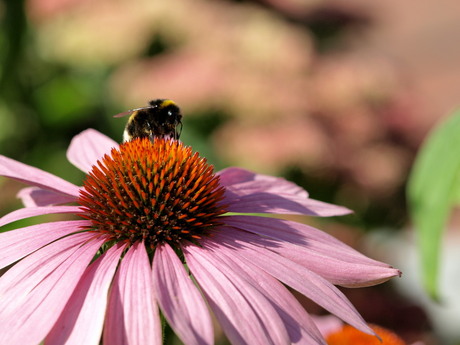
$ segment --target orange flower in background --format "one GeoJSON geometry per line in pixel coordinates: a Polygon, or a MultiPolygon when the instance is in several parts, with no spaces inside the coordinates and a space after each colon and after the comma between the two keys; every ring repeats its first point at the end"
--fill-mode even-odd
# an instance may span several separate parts
{"type": "Polygon", "coordinates": [[[374,325],[370,325],[370,326],[380,338],[367,334],[360,331],[355,328],[348,325],[344,325],[343,327],[327,336],[326,340],[328,345],[406,345],[406,343],[398,336],[394,333],[382,327],[374,325]]]}

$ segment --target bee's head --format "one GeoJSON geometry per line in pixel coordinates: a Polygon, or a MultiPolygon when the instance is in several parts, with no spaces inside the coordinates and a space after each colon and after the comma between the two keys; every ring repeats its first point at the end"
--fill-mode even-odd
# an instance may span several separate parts
{"type": "Polygon", "coordinates": [[[172,100],[166,99],[160,99],[156,100],[153,100],[149,102],[150,107],[154,112],[158,114],[158,118],[163,124],[176,125],[181,124],[182,115],[179,108],[172,100]]]}

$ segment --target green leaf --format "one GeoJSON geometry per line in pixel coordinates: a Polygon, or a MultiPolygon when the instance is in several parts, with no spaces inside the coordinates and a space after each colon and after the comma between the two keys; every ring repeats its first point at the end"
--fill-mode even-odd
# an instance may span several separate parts
{"type": "Polygon", "coordinates": [[[418,242],[421,260],[423,281],[426,290],[434,299],[438,297],[437,283],[439,264],[439,257],[442,234],[453,206],[460,201],[460,111],[457,111],[432,131],[419,152],[409,178],[407,193],[411,214],[418,236],[418,242]]]}

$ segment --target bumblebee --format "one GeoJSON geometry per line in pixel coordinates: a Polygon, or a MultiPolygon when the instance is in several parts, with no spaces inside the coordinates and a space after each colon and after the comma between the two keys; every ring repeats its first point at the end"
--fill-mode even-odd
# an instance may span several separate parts
{"type": "Polygon", "coordinates": [[[168,138],[179,139],[182,129],[182,115],[180,109],[172,100],[166,99],[157,99],[149,101],[148,106],[134,109],[116,115],[113,117],[121,117],[130,115],[123,133],[123,141],[126,142],[136,138],[143,138],[147,137],[151,140],[156,137],[159,138],[168,138]]]}

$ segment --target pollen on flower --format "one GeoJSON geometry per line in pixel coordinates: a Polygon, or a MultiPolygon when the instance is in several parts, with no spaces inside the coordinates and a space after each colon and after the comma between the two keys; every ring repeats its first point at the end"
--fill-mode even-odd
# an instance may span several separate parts
{"type": "Polygon", "coordinates": [[[360,331],[349,325],[344,325],[341,329],[328,335],[326,339],[328,345],[407,345],[404,341],[394,333],[382,327],[374,325],[369,325],[374,331],[380,338],[380,339],[372,335],[367,334],[360,331]]]}
{"type": "Polygon", "coordinates": [[[79,198],[79,202],[85,212],[82,216],[92,221],[91,230],[107,234],[114,240],[132,243],[142,240],[153,249],[157,243],[167,242],[173,245],[183,240],[194,241],[208,235],[212,228],[220,224],[218,217],[226,212],[225,208],[221,203],[225,189],[220,184],[218,176],[214,175],[213,168],[206,160],[178,141],[157,138],[152,141],[145,138],[122,143],[118,149],[112,149],[110,155],[106,155],[94,166],[86,179],[79,198]]]}

